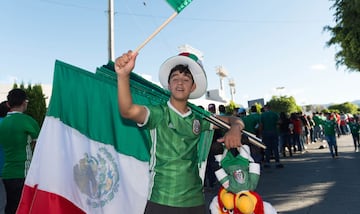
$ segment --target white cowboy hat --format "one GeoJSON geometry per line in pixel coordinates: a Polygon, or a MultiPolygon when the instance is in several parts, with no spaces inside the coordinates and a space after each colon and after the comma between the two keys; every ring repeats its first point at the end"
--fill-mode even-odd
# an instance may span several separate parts
{"type": "Polygon", "coordinates": [[[191,99],[195,99],[200,97],[205,94],[205,93],[207,89],[207,80],[206,75],[201,62],[195,54],[184,52],[176,56],[174,56],[166,60],[161,66],[159,72],[159,79],[162,86],[166,89],[168,89],[168,77],[170,73],[171,69],[180,64],[187,65],[193,77],[194,81],[196,85],[196,89],[190,94],[189,98],[191,99]]]}

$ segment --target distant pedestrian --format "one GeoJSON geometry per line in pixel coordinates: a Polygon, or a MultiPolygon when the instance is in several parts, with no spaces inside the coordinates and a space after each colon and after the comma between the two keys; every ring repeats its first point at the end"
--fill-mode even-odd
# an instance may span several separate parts
{"type": "Polygon", "coordinates": [[[355,117],[349,119],[349,121],[348,125],[349,125],[353,140],[355,149],[355,151],[359,151],[360,143],[359,138],[360,128],[360,124],[359,117],[355,116],[355,117]]]}
{"type": "MultiPolygon", "coordinates": [[[[280,152],[282,152],[284,158],[285,156],[286,158],[286,148],[288,151],[290,156],[292,156],[291,139],[290,120],[289,116],[284,112],[281,112],[280,115],[279,126],[279,130],[280,148],[280,152]]],[[[246,124],[245,125],[246,127],[246,124]]]]}
{"type": "Polygon", "coordinates": [[[337,135],[337,128],[338,122],[337,124],[336,114],[326,113],[326,118],[327,119],[323,120],[324,134],[329,147],[330,155],[331,153],[332,158],[337,158],[338,156],[338,151],[336,135],[337,135]]]}
{"type": "Polygon", "coordinates": [[[312,117],[315,124],[314,127],[314,142],[320,141],[320,142],[324,140],[325,137],[324,136],[322,122],[323,118],[324,120],[322,113],[316,112],[314,114],[313,112],[313,117],[312,117]]]}
{"type": "MultiPolygon", "coordinates": [[[[260,114],[257,111],[257,109],[255,105],[252,105],[250,109],[250,114],[243,117],[242,118],[243,121],[245,125],[245,130],[259,137],[259,136],[260,114]]],[[[256,163],[262,163],[264,159],[264,149],[261,148],[252,144],[249,144],[251,155],[256,163]]]]}
{"type": "Polygon", "coordinates": [[[262,141],[266,146],[265,153],[265,161],[264,168],[268,168],[270,167],[270,163],[271,155],[274,155],[275,160],[276,164],[276,168],[283,168],[284,166],[280,163],[279,150],[278,151],[279,141],[278,128],[279,116],[276,112],[272,111],[270,105],[265,105],[264,108],[265,111],[261,114],[260,119],[260,126],[262,141]]]}
{"type": "Polygon", "coordinates": [[[309,123],[309,130],[310,134],[309,132],[310,136],[310,143],[314,143],[315,142],[314,129],[315,123],[311,115],[307,115],[307,119],[309,123]]]}
{"type": "Polygon", "coordinates": [[[294,152],[298,151],[301,153],[302,153],[306,150],[305,149],[303,142],[303,124],[300,118],[299,113],[294,113],[296,112],[292,113],[291,114],[290,119],[292,126],[292,142],[294,146],[294,152]]]}
{"type": "Polygon", "coordinates": [[[226,107],[222,104],[221,103],[218,107],[219,115],[224,116],[226,115],[226,107]]]}

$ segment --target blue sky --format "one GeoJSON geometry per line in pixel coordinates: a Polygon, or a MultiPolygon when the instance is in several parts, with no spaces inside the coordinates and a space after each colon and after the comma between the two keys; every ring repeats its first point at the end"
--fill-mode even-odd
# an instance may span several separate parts
{"type": "MultiPolygon", "coordinates": [[[[164,60],[171,56],[178,54],[178,47],[187,44],[202,51],[209,84],[208,89],[219,88],[220,82],[215,70],[216,66],[223,66],[236,84],[235,102],[247,106],[247,100],[263,98],[267,101],[274,95],[294,96],[299,105],[310,104],[341,103],[360,99],[359,92],[360,73],[349,73],[343,68],[336,69],[334,57],[337,47],[325,47],[330,37],[329,32],[323,32],[323,27],[327,25],[334,26],[333,12],[330,8],[334,1],[326,0],[235,0],[215,1],[195,0],[186,8],[140,51],[136,67],[134,72],[151,76],[153,81],[158,81],[158,69],[164,60]]],[[[1,34],[0,39],[0,84],[17,82],[51,84],[55,59],[60,60],[93,72],[98,67],[108,63],[108,1],[80,0],[34,0],[30,1],[20,0],[6,0],[0,3],[1,10],[0,17],[1,34]]],[[[115,12],[115,55],[118,56],[130,49],[135,49],[159,26],[175,11],[163,0],[114,0],[115,12]]],[[[230,99],[230,91],[228,87],[228,80],[224,80],[226,96],[230,99]]]]}

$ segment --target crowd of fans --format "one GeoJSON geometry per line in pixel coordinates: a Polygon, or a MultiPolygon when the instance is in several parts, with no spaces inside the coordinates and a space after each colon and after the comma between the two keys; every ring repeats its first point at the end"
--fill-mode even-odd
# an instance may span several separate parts
{"type": "MultiPolygon", "coordinates": [[[[265,150],[253,145],[249,144],[253,158],[256,162],[261,163],[263,168],[271,168],[271,159],[274,159],[276,168],[281,168],[285,166],[280,163],[280,156],[284,157],[291,156],[296,153],[301,154],[306,153],[307,145],[319,142],[327,143],[332,158],[337,158],[339,154],[337,150],[336,139],[344,135],[352,135],[354,142],[354,147],[355,151],[359,151],[360,144],[359,139],[360,122],[359,115],[354,115],[343,113],[338,113],[334,112],[330,113],[315,112],[311,114],[305,114],[302,112],[294,112],[290,114],[284,112],[276,113],[271,110],[271,106],[266,105],[258,112],[256,106],[251,106],[248,111],[244,108],[237,108],[232,112],[224,112],[225,107],[219,104],[217,113],[215,104],[209,104],[208,110],[214,113],[232,115],[242,118],[245,125],[245,130],[253,134],[262,139],[262,143],[266,145],[265,150]]],[[[205,186],[212,185],[216,180],[213,174],[213,168],[208,167],[205,179],[205,186]]],[[[219,165],[213,157],[214,152],[209,153],[210,166],[219,165]]],[[[217,133],[214,138],[219,137],[219,133],[217,133]]],[[[218,148],[217,153],[222,153],[218,148]]]]}

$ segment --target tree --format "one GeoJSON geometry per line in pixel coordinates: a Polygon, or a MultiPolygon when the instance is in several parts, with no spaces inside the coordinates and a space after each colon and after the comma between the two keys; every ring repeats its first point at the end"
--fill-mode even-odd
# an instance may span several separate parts
{"type": "Polygon", "coordinates": [[[281,112],[290,113],[295,112],[299,112],[301,111],[301,107],[297,105],[294,97],[290,96],[291,97],[284,96],[277,97],[279,96],[273,96],[270,101],[267,102],[271,107],[272,110],[279,113],[281,112]]]}
{"type": "Polygon", "coordinates": [[[259,113],[261,113],[262,105],[260,103],[256,103],[254,104],[256,108],[256,112],[259,113]]]}
{"type": "Polygon", "coordinates": [[[235,103],[235,102],[231,100],[229,104],[230,105],[225,106],[226,110],[227,113],[231,115],[232,113],[233,115],[233,111],[238,107],[239,107],[239,105],[235,103]]]}
{"type": "Polygon", "coordinates": [[[338,67],[342,65],[346,66],[349,71],[356,72],[360,72],[360,1],[356,0],[332,0],[335,1],[333,6],[331,7],[335,9],[335,13],[334,15],[336,23],[334,27],[329,26],[325,26],[324,30],[330,32],[332,36],[328,42],[326,43],[328,47],[334,45],[340,47],[340,50],[335,54],[336,66],[338,67]]]}
{"type": "Polygon", "coordinates": [[[358,111],[359,106],[349,102],[344,102],[346,103],[340,104],[332,105],[327,108],[331,111],[336,111],[345,113],[356,114],[358,111]]]}
{"type": "Polygon", "coordinates": [[[24,113],[25,113],[33,117],[38,123],[41,126],[45,117],[46,111],[46,107],[45,96],[43,93],[41,85],[39,84],[33,86],[29,83],[26,89],[24,85],[22,82],[19,86],[15,83],[14,82],[13,88],[19,88],[23,89],[26,93],[29,101],[27,109],[24,113]]]}

